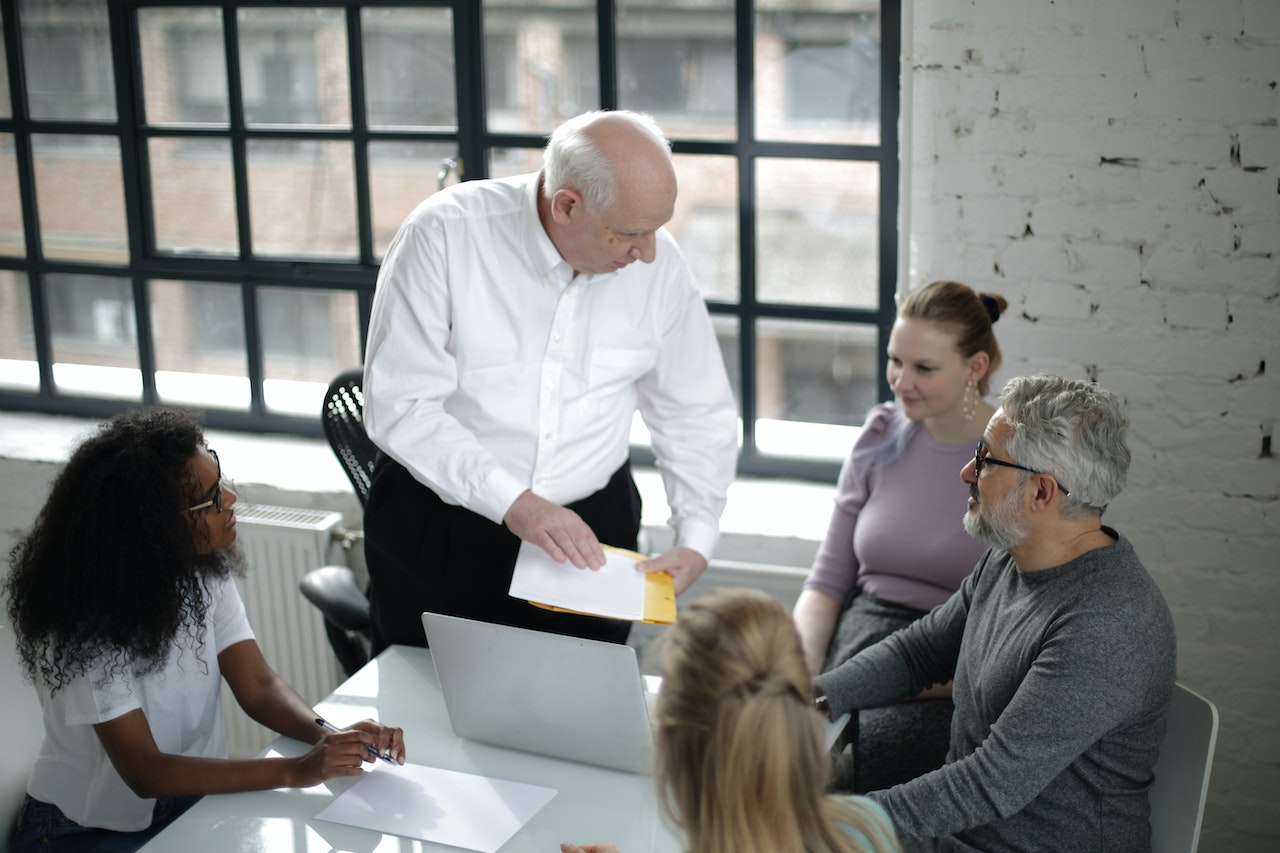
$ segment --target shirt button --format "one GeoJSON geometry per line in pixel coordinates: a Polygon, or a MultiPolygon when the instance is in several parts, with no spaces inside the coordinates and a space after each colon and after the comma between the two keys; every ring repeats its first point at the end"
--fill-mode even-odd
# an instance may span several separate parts
{"type": "Polygon", "coordinates": [[[548,432],[544,434],[544,439],[549,440],[553,437],[551,432],[548,432]]]}

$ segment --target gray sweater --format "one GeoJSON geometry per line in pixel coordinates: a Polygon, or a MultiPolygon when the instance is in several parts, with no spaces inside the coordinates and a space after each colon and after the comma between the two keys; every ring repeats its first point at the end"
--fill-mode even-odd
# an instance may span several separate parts
{"type": "Polygon", "coordinates": [[[1172,618],[1162,595],[1126,539],[1104,527],[1116,542],[1059,567],[1022,574],[1005,551],[989,551],[953,597],[925,617],[816,679],[835,713],[889,703],[954,677],[954,714],[947,765],[917,779],[871,795],[885,807],[900,835],[909,840],[952,836],[984,851],[1140,851],[1150,849],[1148,790],[1161,741],[1176,671],[1176,646],[1172,618]]]}

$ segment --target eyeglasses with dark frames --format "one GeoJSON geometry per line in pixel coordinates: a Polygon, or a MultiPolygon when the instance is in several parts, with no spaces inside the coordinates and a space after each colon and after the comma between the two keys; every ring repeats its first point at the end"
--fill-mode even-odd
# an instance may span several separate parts
{"type": "Polygon", "coordinates": [[[1006,467],[1025,471],[1033,474],[1053,477],[1064,496],[1071,494],[1068,489],[1052,475],[1014,463],[997,459],[989,456],[986,445],[980,441],[975,448],[974,460],[975,470],[975,478],[980,475],[984,465],[992,465],[1006,467]]]}
{"type": "Polygon", "coordinates": [[[222,503],[223,491],[222,487],[224,480],[221,472],[220,461],[216,452],[211,448],[205,448],[215,462],[218,477],[211,499],[181,510],[182,513],[193,513],[211,507],[218,513],[222,513],[222,503]]]}

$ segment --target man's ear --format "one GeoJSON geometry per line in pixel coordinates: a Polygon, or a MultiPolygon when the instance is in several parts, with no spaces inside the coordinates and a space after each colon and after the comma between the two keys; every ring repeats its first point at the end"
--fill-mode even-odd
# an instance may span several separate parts
{"type": "Polygon", "coordinates": [[[1061,489],[1054,478],[1047,474],[1035,474],[1032,478],[1035,482],[1035,490],[1032,496],[1032,510],[1037,511],[1044,511],[1048,509],[1055,495],[1061,495],[1061,489]]]}
{"type": "Polygon", "coordinates": [[[554,193],[551,200],[551,213],[553,220],[560,225],[568,225],[575,208],[581,207],[583,203],[582,196],[572,189],[562,188],[554,193]]]}

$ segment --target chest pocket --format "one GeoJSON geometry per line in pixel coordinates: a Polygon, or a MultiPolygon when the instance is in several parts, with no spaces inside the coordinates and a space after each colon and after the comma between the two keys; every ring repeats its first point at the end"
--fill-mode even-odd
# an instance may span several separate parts
{"type": "Polygon", "coordinates": [[[656,360],[656,351],[645,349],[597,348],[590,353],[588,374],[589,384],[588,396],[596,413],[603,414],[612,406],[617,405],[619,395],[629,394],[633,395],[636,382],[651,369],[656,360]]]}

